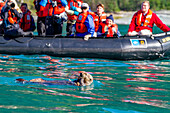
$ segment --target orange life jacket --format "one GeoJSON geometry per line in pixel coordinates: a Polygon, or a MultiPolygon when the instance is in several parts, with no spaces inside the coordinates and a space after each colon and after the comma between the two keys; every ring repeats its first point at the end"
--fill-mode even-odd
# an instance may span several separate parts
{"type": "Polygon", "coordinates": [[[38,17],[41,17],[52,16],[53,8],[51,4],[50,0],[48,0],[46,6],[45,7],[40,5],[40,10],[37,12],[36,13],[38,17]]]}
{"type": "Polygon", "coordinates": [[[7,1],[3,2],[0,2],[0,14],[2,9],[5,5],[7,3],[5,2],[7,1]]]}
{"type": "Polygon", "coordinates": [[[152,17],[152,13],[153,13],[149,8],[148,14],[147,12],[146,18],[143,24],[141,21],[142,21],[142,14],[143,16],[142,11],[143,10],[139,10],[137,13],[137,17],[136,22],[137,26],[145,26],[145,27],[149,25],[147,24],[149,24],[152,17]]]}
{"type": "Polygon", "coordinates": [[[40,9],[37,13],[37,16],[41,17],[52,16],[54,13],[54,15],[59,14],[60,14],[65,11],[65,7],[63,6],[62,5],[60,0],[53,0],[51,1],[56,1],[57,2],[57,6],[56,7],[52,7],[52,5],[50,1],[51,0],[48,0],[47,5],[45,7],[41,6],[40,5],[40,9]]]}
{"type": "Polygon", "coordinates": [[[96,11],[95,13],[95,16],[93,16],[94,18],[95,28],[95,32],[97,32],[99,27],[100,23],[102,23],[106,21],[106,17],[107,17],[106,13],[103,12],[101,16],[98,15],[96,11]]]}
{"type": "Polygon", "coordinates": [[[63,6],[62,5],[60,0],[51,0],[53,1],[57,1],[57,6],[53,8],[53,13],[54,15],[63,13],[64,11],[65,13],[65,7],[63,6]]]}
{"type": "Polygon", "coordinates": [[[105,24],[103,23],[101,24],[102,28],[102,33],[108,32],[107,37],[113,37],[114,33],[117,33],[118,32],[118,28],[117,24],[113,24],[111,25],[113,26],[109,27],[105,24]]]}
{"type": "Polygon", "coordinates": [[[23,16],[20,21],[19,24],[21,29],[23,29],[23,31],[26,31],[30,29],[31,25],[31,12],[29,11],[24,15],[23,16]]]}
{"type": "MultiPolygon", "coordinates": [[[[68,5],[69,9],[73,6],[77,8],[81,8],[81,4],[80,6],[78,2],[83,3],[81,0],[77,0],[77,2],[76,2],[73,0],[68,0],[68,5]]],[[[78,16],[76,15],[69,15],[68,13],[68,20],[76,20],[78,16]]]]}
{"type": "Polygon", "coordinates": [[[8,13],[8,19],[9,23],[13,24],[17,23],[17,17],[14,16],[16,15],[9,10],[8,13]]]}
{"type": "MultiPolygon", "coordinates": [[[[0,14],[1,16],[1,11],[4,6],[5,6],[6,2],[7,1],[3,2],[0,2],[0,14]]],[[[4,20],[3,19],[2,20],[0,15],[0,21],[4,20]]]]}
{"type": "Polygon", "coordinates": [[[89,12],[85,12],[87,13],[80,13],[78,16],[76,23],[76,32],[80,33],[84,33],[88,31],[87,28],[84,23],[86,19],[89,14],[89,12]]]}

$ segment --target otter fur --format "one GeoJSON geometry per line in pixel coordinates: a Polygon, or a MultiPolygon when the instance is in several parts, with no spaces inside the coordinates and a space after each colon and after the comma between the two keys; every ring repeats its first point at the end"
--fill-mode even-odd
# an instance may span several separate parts
{"type": "Polygon", "coordinates": [[[92,75],[91,75],[88,73],[83,71],[81,72],[80,73],[80,74],[77,79],[73,81],[69,80],[70,81],[64,80],[45,80],[41,78],[37,78],[29,80],[24,80],[26,79],[20,78],[16,79],[15,81],[21,83],[36,83],[46,85],[68,85],[83,86],[87,86],[92,84],[93,83],[93,79],[92,75]]]}

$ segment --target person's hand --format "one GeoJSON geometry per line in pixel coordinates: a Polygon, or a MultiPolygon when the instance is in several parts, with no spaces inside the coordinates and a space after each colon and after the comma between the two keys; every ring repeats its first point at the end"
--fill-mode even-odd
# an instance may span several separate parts
{"type": "Polygon", "coordinates": [[[16,10],[20,13],[22,13],[21,9],[19,8],[16,10]]]}
{"type": "Polygon", "coordinates": [[[127,35],[130,36],[134,36],[139,34],[135,31],[131,31],[133,32],[128,32],[127,35]]]}
{"type": "Polygon", "coordinates": [[[70,8],[67,6],[65,8],[65,12],[70,15],[73,15],[74,13],[74,11],[68,9],[70,8]]]}
{"type": "Polygon", "coordinates": [[[130,36],[132,35],[132,32],[128,32],[127,35],[130,36]]]}
{"type": "Polygon", "coordinates": [[[141,30],[139,33],[139,35],[152,35],[152,32],[150,30],[144,29],[145,30],[141,30]]]}
{"type": "Polygon", "coordinates": [[[82,3],[78,1],[78,5],[80,8],[82,3]]]}
{"type": "Polygon", "coordinates": [[[52,7],[57,7],[57,1],[52,1],[52,7]]]}
{"type": "Polygon", "coordinates": [[[88,34],[84,36],[84,40],[88,41],[91,36],[91,34],[88,34]]]}
{"type": "Polygon", "coordinates": [[[80,8],[75,9],[79,12],[82,12],[82,9],[80,8]]]}

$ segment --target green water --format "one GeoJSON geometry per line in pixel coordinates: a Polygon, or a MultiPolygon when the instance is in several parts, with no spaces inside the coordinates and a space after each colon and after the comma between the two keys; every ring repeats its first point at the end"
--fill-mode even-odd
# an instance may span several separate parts
{"type": "MultiPolygon", "coordinates": [[[[119,30],[122,35],[123,35],[127,34],[129,26],[130,25],[118,25],[119,30]]],[[[162,33],[164,32],[162,31],[158,28],[159,27],[154,26],[153,29],[153,34],[162,33]]],[[[169,25],[168,27],[170,27],[169,25]]]]}
{"type": "Polygon", "coordinates": [[[168,113],[170,106],[170,94],[169,90],[170,72],[169,60],[143,61],[118,61],[114,60],[94,59],[87,59],[83,58],[79,59],[71,58],[64,58],[52,57],[44,55],[34,55],[30,56],[16,55],[0,55],[0,88],[1,92],[0,97],[0,112],[5,113],[17,113],[19,112],[24,113],[31,112],[35,113],[44,112],[60,112],[81,113],[86,112],[115,113],[161,113],[168,113]],[[47,86],[34,84],[23,84],[15,83],[14,79],[21,77],[28,80],[40,77],[49,80],[62,80],[75,79],[77,76],[79,71],[85,71],[93,75],[94,79],[94,83],[90,87],[67,86],[63,86],[51,85],[47,86]]]}
{"type": "MultiPolygon", "coordinates": [[[[0,91],[1,89],[0,98],[0,113],[56,113],[60,112],[79,113],[85,113],[89,112],[98,113],[170,113],[170,94],[169,90],[170,74],[170,59],[148,61],[150,60],[138,61],[122,61],[112,60],[85,58],[66,58],[52,57],[44,55],[10,55],[0,54],[0,91]],[[80,72],[78,71],[85,71],[91,74],[94,78],[94,82],[91,86],[87,87],[52,85],[24,84],[20,84],[15,82],[15,78],[23,78],[29,80],[35,78],[43,78],[47,80],[67,80],[69,79],[74,80],[80,72]]],[[[119,25],[122,34],[127,32],[128,26],[119,25]]]]}

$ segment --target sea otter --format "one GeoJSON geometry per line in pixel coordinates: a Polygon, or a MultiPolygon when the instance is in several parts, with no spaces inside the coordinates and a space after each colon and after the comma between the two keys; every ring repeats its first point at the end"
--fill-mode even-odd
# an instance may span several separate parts
{"type": "Polygon", "coordinates": [[[16,82],[25,83],[36,83],[46,85],[68,85],[83,86],[87,86],[92,84],[93,83],[93,79],[92,75],[89,74],[89,73],[82,71],[77,79],[78,80],[71,81],[70,79],[69,81],[65,80],[45,80],[41,78],[37,78],[29,80],[24,80],[26,79],[20,78],[16,79],[16,82]]]}

